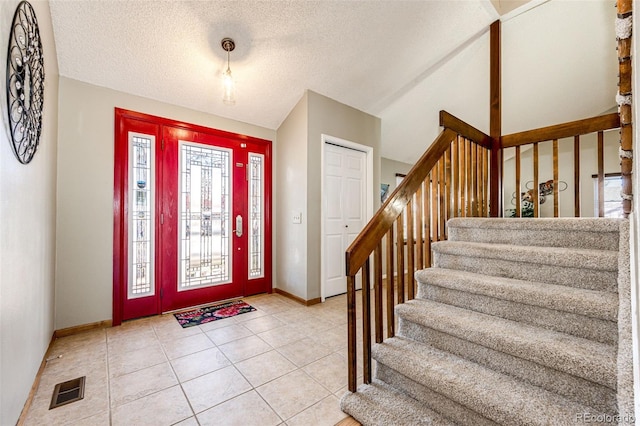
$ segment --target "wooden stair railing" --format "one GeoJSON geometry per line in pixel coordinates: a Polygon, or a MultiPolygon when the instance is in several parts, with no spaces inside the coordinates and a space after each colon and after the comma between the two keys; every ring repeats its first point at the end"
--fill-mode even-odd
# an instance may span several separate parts
{"type": "Polygon", "coordinates": [[[491,141],[489,136],[444,111],[440,111],[440,124],[444,129],[346,251],[347,300],[348,310],[348,389],[355,393],[357,386],[357,363],[356,288],[357,274],[361,271],[362,295],[363,383],[371,383],[371,322],[370,289],[371,276],[370,257],[374,258],[374,312],[375,339],[377,343],[382,342],[384,329],[386,324],[386,337],[393,337],[395,325],[394,305],[414,298],[415,290],[414,271],[431,266],[431,243],[447,238],[446,222],[450,217],[489,216],[490,149],[491,141]],[[383,268],[386,272],[386,291],[383,297],[383,268]],[[386,257],[382,253],[386,247],[386,257]],[[387,300],[383,309],[383,299],[387,300]]]}
{"type": "MultiPolygon", "coordinates": [[[[501,144],[502,150],[514,148],[515,172],[515,207],[514,212],[516,217],[520,217],[523,211],[522,200],[523,187],[522,183],[521,160],[522,148],[526,146],[532,146],[532,161],[533,181],[528,198],[533,199],[533,217],[540,217],[540,183],[539,144],[544,143],[552,143],[552,148],[553,212],[554,217],[559,217],[559,143],[567,144],[573,142],[573,183],[574,203],[573,214],[576,218],[581,216],[581,206],[580,185],[581,167],[580,160],[581,138],[590,134],[597,134],[597,144],[598,216],[604,217],[604,183],[605,173],[604,166],[605,162],[604,158],[605,144],[604,131],[620,128],[620,117],[618,113],[614,113],[605,115],[507,135],[501,137],[501,144]]],[[[567,168],[572,165],[566,164],[567,168]]]]}

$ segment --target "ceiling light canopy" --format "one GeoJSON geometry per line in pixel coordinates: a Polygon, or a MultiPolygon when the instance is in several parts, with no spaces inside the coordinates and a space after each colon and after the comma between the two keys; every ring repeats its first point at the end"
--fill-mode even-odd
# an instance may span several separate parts
{"type": "Polygon", "coordinates": [[[227,68],[223,75],[223,103],[227,105],[235,105],[235,85],[230,68],[230,52],[235,49],[235,43],[233,39],[229,38],[223,38],[221,42],[221,46],[227,53],[227,68]]]}

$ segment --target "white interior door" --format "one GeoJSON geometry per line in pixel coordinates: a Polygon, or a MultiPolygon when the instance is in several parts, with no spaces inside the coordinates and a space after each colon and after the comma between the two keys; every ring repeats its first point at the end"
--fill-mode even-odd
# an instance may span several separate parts
{"type": "MultiPolygon", "coordinates": [[[[323,197],[324,209],[324,243],[323,263],[325,282],[324,297],[329,297],[346,292],[345,260],[345,251],[366,224],[366,156],[364,152],[331,144],[324,143],[324,192],[323,197]]],[[[359,279],[356,287],[362,286],[359,279]]]]}

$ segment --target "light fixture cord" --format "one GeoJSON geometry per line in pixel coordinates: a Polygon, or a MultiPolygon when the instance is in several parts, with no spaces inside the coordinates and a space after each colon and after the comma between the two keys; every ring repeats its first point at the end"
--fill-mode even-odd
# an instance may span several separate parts
{"type": "Polygon", "coordinates": [[[225,50],[227,51],[227,71],[225,72],[230,73],[231,71],[231,67],[229,58],[231,55],[231,51],[229,48],[229,46],[225,46],[225,50]]]}

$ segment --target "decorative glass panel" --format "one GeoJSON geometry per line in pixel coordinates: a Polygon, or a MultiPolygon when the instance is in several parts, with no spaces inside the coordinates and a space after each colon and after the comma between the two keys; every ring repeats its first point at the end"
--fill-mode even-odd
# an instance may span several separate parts
{"type": "Polygon", "coordinates": [[[183,290],[227,283],[231,280],[230,236],[231,232],[229,225],[231,194],[230,168],[231,156],[229,151],[204,145],[180,142],[180,215],[179,236],[180,242],[179,265],[179,280],[178,289],[183,290]]]}
{"type": "Polygon", "coordinates": [[[259,154],[249,153],[249,225],[248,229],[249,235],[249,278],[259,278],[264,276],[264,214],[263,210],[264,200],[264,156],[259,154]]]}
{"type": "Polygon", "coordinates": [[[129,208],[128,253],[129,262],[128,299],[154,295],[155,290],[154,281],[154,193],[155,184],[154,179],[154,150],[155,138],[151,136],[130,134],[129,139],[129,208]]]}

